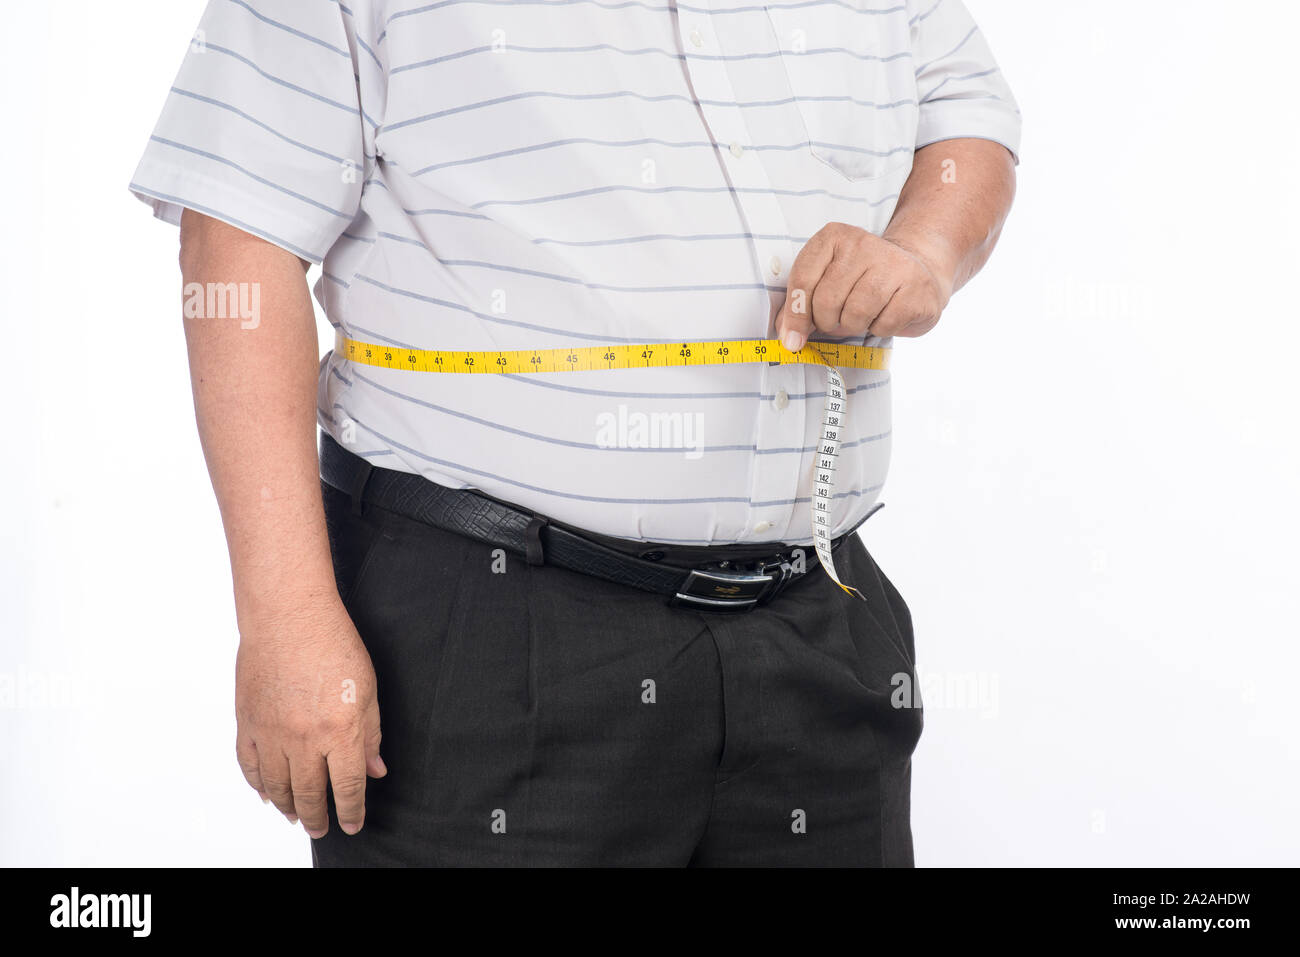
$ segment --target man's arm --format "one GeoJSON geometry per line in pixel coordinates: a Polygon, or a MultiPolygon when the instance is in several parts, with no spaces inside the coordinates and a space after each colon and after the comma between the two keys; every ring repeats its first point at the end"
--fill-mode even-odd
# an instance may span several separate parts
{"type": "Polygon", "coordinates": [[[277,246],[187,209],[181,223],[181,267],[185,284],[257,284],[261,314],[253,324],[227,318],[186,318],[185,325],[199,433],[228,541],[240,634],[236,698],[238,760],[249,783],[293,822],[299,819],[314,838],[328,830],[326,789],[332,783],[341,828],[353,834],[363,825],[366,774],[381,776],[379,716],[371,661],[339,598],[333,573],[320,490],[316,442],[317,334],[303,260],[277,246]]]}
{"type": "Polygon", "coordinates": [[[976,275],[990,257],[1011,207],[1015,191],[1015,162],[1010,152],[998,143],[982,139],[954,139],[933,144],[919,150],[889,226],[881,238],[850,224],[830,223],[813,236],[800,252],[791,270],[786,301],[777,317],[776,334],[789,349],[798,352],[814,329],[835,337],[879,336],[921,336],[934,327],[953,293],[976,275]]]}

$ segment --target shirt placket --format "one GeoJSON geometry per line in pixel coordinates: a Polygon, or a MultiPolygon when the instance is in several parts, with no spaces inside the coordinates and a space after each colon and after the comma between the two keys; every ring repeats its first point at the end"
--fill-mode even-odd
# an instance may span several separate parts
{"type": "MultiPolygon", "coordinates": [[[[790,228],[774,193],[759,151],[755,150],[739,99],[722,55],[727,45],[718,35],[725,32],[727,17],[713,13],[709,0],[695,0],[689,9],[678,8],[678,27],[687,70],[702,112],[748,234],[756,276],[768,289],[761,301],[766,311],[772,288],[784,290],[798,247],[789,237],[790,228]]],[[[756,400],[754,437],[757,450],[751,463],[748,507],[742,529],[718,529],[745,541],[766,541],[798,537],[797,505],[793,504],[805,466],[805,456],[776,450],[802,449],[807,443],[804,402],[790,398],[806,392],[807,375],[801,365],[771,366],[761,366],[757,379],[763,398],[756,400]]]]}

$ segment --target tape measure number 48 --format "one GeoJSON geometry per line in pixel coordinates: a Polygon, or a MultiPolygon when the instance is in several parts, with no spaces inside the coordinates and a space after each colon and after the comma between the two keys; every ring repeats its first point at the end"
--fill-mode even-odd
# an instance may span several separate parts
{"type": "Polygon", "coordinates": [[[810,342],[798,353],[790,352],[778,340],[764,339],[709,342],[597,346],[555,349],[492,351],[459,351],[415,349],[363,342],[338,333],[336,355],[363,365],[423,372],[459,374],[526,374],[642,368],[668,368],[756,363],[820,365],[826,367],[827,382],[821,434],[816,452],[812,488],[812,536],[817,556],[827,574],[844,592],[863,600],[859,590],[843,583],[835,570],[831,552],[831,510],[835,474],[847,408],[846,393],[840,368],[883,370],[888,367],[889,348],[810,342]]]}

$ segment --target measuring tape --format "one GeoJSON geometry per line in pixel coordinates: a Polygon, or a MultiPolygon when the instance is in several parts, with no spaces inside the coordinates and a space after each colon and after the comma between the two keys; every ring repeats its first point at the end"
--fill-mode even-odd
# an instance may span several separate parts
{"type": "Polygon", "coordinates": [[[456,351],[407,348],[370,343],[349,338],[340,331],[337,336],[335,354],[352,362],[370,366],[424,372],[460,374],[520,374],[643,368],[670,368],[758,363],[822,365],[827,368],[827,384],[821,436],[815,455],[812,502],[812,532],[816,553],[827,574],[844,592],[865,601],[859,590],[843,583],[835,571],[831,553],[831,504],[836,466],[847,407],[844,383],[838,368],[881,370],[888,368],[889,348],[833,343],[810,342],[799,353],[790,352],[778,340],[766,339],[576,347],[572,348],[494,351],[456,351]]]}

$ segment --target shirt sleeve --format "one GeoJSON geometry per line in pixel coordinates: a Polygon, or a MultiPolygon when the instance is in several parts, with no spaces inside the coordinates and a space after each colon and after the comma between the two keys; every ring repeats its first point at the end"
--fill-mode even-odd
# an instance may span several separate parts
{"type": "Polygon", "coordinates": [[[919,109],[917,149],[947,139],[970,137],[987,139],[1003,144],[1019,160],[1021,117],[1016,101],[991,52],[985,38],[961,0],[908,0],[919,109]]]}
{"type": "Polygon", "coordinates": [[[280,246],[318,264],[358,212],[368,144],[373,144],[374,126],[362,109],[357,58],[358,42],[345,4],[318,0],[210,0],[131,183],[130,192],[151,206],[157,218],[179,225],[182,207],[209,215],[280,246]]]}

